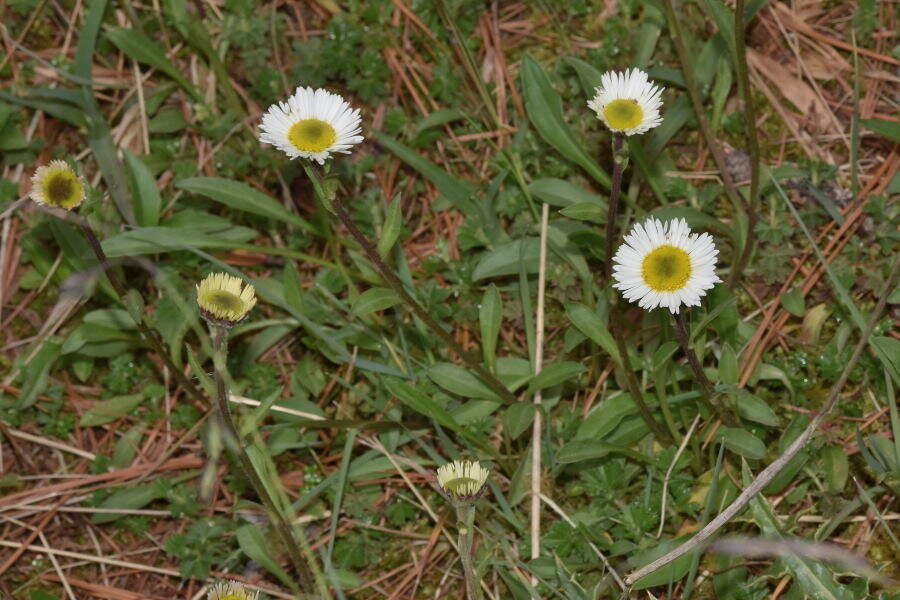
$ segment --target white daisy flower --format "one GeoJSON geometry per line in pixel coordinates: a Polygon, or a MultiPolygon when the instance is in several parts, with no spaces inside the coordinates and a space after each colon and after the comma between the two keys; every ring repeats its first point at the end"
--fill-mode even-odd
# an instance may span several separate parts
{"type": "Polygon", "coordinates": [[[351,107],[342,97],[322,89],[298,87],[293,95],[285,102],[273,104],[263,116],[260,128],[260,141],[274,146],[288,155],[291,159],[299,157],[315,160],[322,164],[334,153],[348,153],[350,148],[362,141],[360,111],[351,107]]]}
{"type": "Polygon", "coordinates": [[[215,273],[207,276],[196,286],[197,292],[197,299],[202,315],[207,321],[224,326],[233,326],[244,319],[257,302],[254,286],[245,282],[240,278],[224,273],[215,273]]]}
{"type": "Polygon", "coordinates": [[[659,125],[662,121],[659,110],[662,105],[661,96],[663,89],[650,82],[646,73],[635,68],[623,73],[611,71],[603,74],[601,78],[601,86],[595,89],[595,96],[587,104],[607,126],[610,130],[628,135],[641,134],[659,125]]]}
{"type": "Polygon", "coordinates": [[[71,210],[79,206],[85,198],[85,185],[81,177],[65,162],[61,160],[53,160],[46,165],[38,167],[32,176],[30,196],[37,203],[71,210]]]}
{"type": "Polygon", "coordinates": [[[437,471],[438,483],[447,495],[460,502],[473,502],[479,498],[484,491],[490,470],[482,466],[478,461],[464,460],[458,460],[441,466],[437,471]]]}
{"type": "Polygon", "coordinates": [[[685,220],[677,219],[664,223],[654,218],[650,218],[642,224],[635,224],[614,256],[613,277],[616,282],[612,286],[622,291],[623,296],[630,301],[637,301],[640,307],[650,310],[660,306],[668,308],[673,314],[677,314],[681,305],[699,306],[701,297],[720,280],[714,271],[718,252],[710,235],[692,233],[685,220]]]}

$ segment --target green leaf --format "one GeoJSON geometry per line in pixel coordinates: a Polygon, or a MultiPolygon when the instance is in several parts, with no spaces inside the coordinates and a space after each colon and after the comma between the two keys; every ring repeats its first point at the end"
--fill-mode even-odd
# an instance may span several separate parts
{"type": "Polygon", "coordinates": [[[586,370],[585,366],[580,363],[569,361],[561,361],[544,366],[538,374],[533,377],[528,386],[528,391],[532,392],[554,386],[564,382],[569,381],[575,378],[586,370]]]}
{"type": "Polygon", "coordinates": [[[611,184],[610,178],[584,150],[564,119],[561,97],[553,88],[549,79],[539,65],[529,56],[525,56],[521,63],[520,75],[526,109],[529,119],[542,138],[565,157],[583,168],[599,183],[608,189],[611,184]]]}
{"type": "Polygon", "coordinates": [[[503,413],[502,420],[505,433],[508,439],[513,440],[519,437],[533,422],[537,409],[535,404],[528,402],[521,402],[509,406],[503,413]]]}
{"type": "Polygon", "coordinates": [[[823,463],[823,468],[828,488],[832,493],[840,493],[846,485],[849,473],[849,462],[846,452],[841,446],[835,445],[831,445],[822,449],[821,455],[823,463]]]}
{"type": "Polygon", "coordinates": [[[85,427],[90,427],[105,424],[121,418],[132,412],[142,401],[144,397],[142,393],[137,393],[128,395],[114,397],[97,403],[82,415],[78,425],[85,427]]]}
{"type": "Polygon", "coordinates": [[[618,363],[620,359],[615,341],[604,324],[600,316],[581,303],[570,303],[566,305],[566,313],[569,319],[574,326],[585,335],[604,350],[618,363]]]}
{"type": "Polygon", "coordinates": [[[766,446],[760,439],[748,431],[744,429],[732,427],[722,427],[717,431],[716,438],[723,441],[728,449],[737,454],[746,458],[757,460],[764,458],[766,454],[766,446]]]}
{"type": "Polygon", "coordinates": [[[567,181],[553,178],[543,178],[533,181],[527,188],[532,195],[553,206],[564,208],[576,204],[590,204],[601,207],[605,213],[607,205],[607,201],[604,197],[588,192],[577,186],[567,181]]]}
{"type": "Polygon", "coordinates": [[[143,161],[126,150],[122,151],[131,177],[132,187],[135,192],[135,217],[138,225],[145,227],[158,225],[162,201],[156,181],[152,174],[143,161]]]}
{"type": "Polygon", "coordinates": [[[361,316],[389,308],[399,303],[401,300],[394,290],[387,288],[370,288],[358,296],[352,304],[351,312],[356,315],[361,316]]]}
{"type": "Polygon", "coordinates": [[[781,303],[785,310],[794,315],[799,317],[803,317],[806,310],[805,305],[805,301],[802,290],[798,287],[795,287],[781,295],[780,299],[781,303]]]}
{"type": "Polygon", "coordinates": [[[232,208],[277,220],[300,228],[309,233],[316,233],[316,229],[307,221],[289,210],[268,195],[244,183],[227,179],[215,177],[196,177],[179,181],[175,186],[190,192],[200,194],[232,208]]]}
{"type": "Polygon", "coordinates": [[[559,451],[556,458],[557,462],[561,464],[568,464],[592,459],[601,458],[611,453],[619,453],[649,463],[649,459],[643,455],[622,445],[592,439],[590,440],[576,440],[566,443],[559,451]]]}
{"type": "Polygon", "coordinates": [[[530,273],[537,273],[540,248],[539,237],[528,237],[510,242],[486,253],[482,256],[473,271],[473,280],[477,281],[494,277],[511,275],[519,273],[520,260],[530,273]]]}
{"type": "Polygon", "coordinates": [[[166,56],[164,49],[140,30],[121,27],[112,27],[106,33],[106,37],[123,52],[133,59],[146,65],[150,66],[167,75],[192,96],[195,101],[202,102],[203,98],[199,91],[166,56]]]}
{"type": "Polygon", "coordinates": [[[240,547],[244,554],[264,567],[286,585],[294,589],[295,585],[290,576],[281,568],[268,549],[263,531],[257,524],[247,524],[237,529],[235,533],[240,547]]]}
{"type": "Polygon", "coordinates": [[[773,410],[765,401],[754,395],[741,389],[737,394],[737,404],[739,415],[745,419],[768,426],[775,427],[780,424],[780,420],[773,410]]]}
{"type": "Polygon", "coordinates": [[[880,356],[879,357],[896,384],[900,386],[900,340],[891,337],[883,336],[874,336],[869,340],[872,346],[880,356]]]}
{"type": "Polygon", "coordinates": [[[377,243],[377,248],[379,255],[383,258],[387,255],[398,239],[402,225],[402,214],[399,194],[388,207],[382,229],[380,238],[377,243]]]}
{"type": "Polygon", "coordinates": [[[54,338],[49,338],[41,345],[40,349],[23,368],[18,379],[21,383],[21,391],[18,399],[15,404],[16,409],[20,410],[32,406],[37,400],[39,395],[45,390],[49,380],[49,373],[61,353],[62,345],[54,338]]]}
{"type": "Polygon", "coordinates": [[[629,394],[622,393],[604,401],[589,414],[581,423],[576,432],[575,439],[598,439],[602,438],[615,429],[624,418],[637,413],[637,407],[629,394]]]}
{"type": "Polygon", "coordinates": [[[146,227],[125,231],[103,240],[101,244],[108,257],[113,258],[145,254],[151,254],[205,248],[229,248],[239,246],[245,241],[255,236],[255,231],[245,228],[231,228],[229,237],[222,235],[212,235],[198,228],[160,227],[146,227]]]}
{"type": "Polygon", "coordinates": [[[502,300],[499,290],[495,285],[491,284],[484,292],[479,309],[479,322],[483,355],[485,362],[492,371],[495,367],[497,342],[502,320],[502,300]]]}
{"type": "Polygon", "coordinates": [[[738,364],[736,355],[730,344],[726,343],[722,345],[718,368],[718,378],[722,383],[735,385],[738,381],[738,364]]]}
{"type": "Polygon", "coordinates": [[[410,166],[418,171],[437,187],[441,194],[454,206],[466,214],[476,214],[477,210],[471,198],[472,192],[470,184],[455,178],[439,167],[421,156],[413,150],[381,132],[374,132],[374,138],[381,144],[410,166]]]}
{"type": "MultiPolygon", "coordinates": [[[[135,510],[143,508],[152,502],[165,497],[166,493],[166,487],[158,482],[136,485],[118,490],[108,497],[100,504],[99,508],[126,510],[135,510]]],[[[120,513],[97,513],[92,516],[92,521],[98,524],[112,522],[127,515],[120,513]]]]}
{"type": "Polygon", "coordinates": [[[434,420],[441,425],[454,431],[460,431],[461,427],[450,414],[431,397],[412,386],[393,378],[383,378],[389,391],[408,407],[425,416],[434,420]]]}
{"type": "Polygon", "coordinates": [[[560,213],[567,217],[578,220],[590,221],[596,223],[606,223],[607,213],[606,209],[596,204],[589,202],[583,202],[574,204],[562,209],[560,213]]]}
{"type": "Polygon", "coordinates": [[[878,135],[896,143],[900,143],[900,122],[874,118],[868,119],[861,119],[860,122],[878,135]]]}
{"type": "Polygon", "coordinates": [[[498,401],[500,400],[492,390],[466,369],[450,363],[436,363],[428,368],[426,372],[429,378],[441,387],[455,394],[468,398],[488,399],[498,401]]]}

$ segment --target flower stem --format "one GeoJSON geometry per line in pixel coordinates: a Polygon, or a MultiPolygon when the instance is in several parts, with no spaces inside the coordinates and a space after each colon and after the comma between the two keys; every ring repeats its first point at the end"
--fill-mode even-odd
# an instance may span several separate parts
{"type": "Polygon", "coordinates": [[[312,595],[313,574],[292,534],[289,524],[269,493],[253,464],[242,442],[232,419],[228,403],[228,393],[224,375],[226,369],[227,347],[227,328],[217,325],[211,325],[213,335],[214,365],[214,375],[216,386],[216,398],[217,414],[225,436],[226,443],[238,456],[242,469],[264,505],[275,530],[285,547],[294,569],[299,577],[300,584],[298,588],[312,595]]]}
{"type": "Polygon", "coordinates": [[[143,315],[136,311],[128,300],[128,292],[112,266],[94,230],[86,219],[79,219],[78,223],[87,241],[113,288],[120,297],[122,301],[144,339],[159,356],[180,386],[197,401],[202,404],[206,404],[206,399],[194,383],[186,377],[183,371],[175,366],[158,332],[147,325],[144,320],[143,315]]]}
{"type": "Polygon", "coordinates": [[[737,0],[735,10],[735,38],[737,77],[738,89],[743,101],[746,126],[747,144],[750,157],[751,180],[750,178],[749,198],[746,203],[746,208],[748,212],[748,232],[741,254],[732,267],[729,279],[729,287],[734,287],[749,260],[756,242],[756,227],[760,174],[760,152],[756,126],[756,118],[751,96],[746,55],[746,43],[745,0],[737,0]]]}
{"type": "MultiPolygon", "coordinates": [[[[480,359],[468,352],[407,292],[403,283],[390,267],[386,264],[379,254],[375,245],[354,223],[342,201],[335,196],[330,204],[334,212],[362,248],[369,260],[385,281],[398,295],[403,301],[421,320],[430,329],[448,345],[496,394],[508,402],[517,402],[516,397],[491,373],[481,363],[480,359]]],[[[314,180],[315,190],[321,190],[320,185],[314,180]]],[[[312,179],[316,176],[308,168],[307,172],[312,179]]]]}
{"type": "Polygon", "coordinates": [[[621,358],[621,368],[620,373],[624,378],[630,395],[638,409],[641,416],[656,438],[665,443],[672,443],[675,438],[659,424],[653,415],[643,396],[631,365],[630,360],[622,331],[615,324],[620,320],[615,316],[610,320],[611,332],[617,344],[618,352],[621,358]]]}
{"type": "Polygon", "coordinates": [[[611,279],[613,252],[613,243],[616,236],[616,223],[620,201],[623,173],[628,161],[627,152],[624,146],[624,137],[623,133],[613,132],[612,147],[614,161],[610,195],[608,205],[608,210],[606,228],[604,273],[607,281],[611,279]]]}
{"type": "Polygon", "coordinates": [[[713,383],[707,377],[699,360],[690,343],[690,338],[684,310],[674,315],[675,331],[677,339],[682,350],[685,355],[697,381],[702,389],[705,402],[727,426],[734,426],[736,422],[733,416],[714,401],[716,394],[713,383]]]}
{"type": "Polygon", "coordinates": [[[474,524],[475,508],[473,503],[461,503],[456,506],[459,530],[458,544],[464,575],[468,600],[482,600],[483,596],[478,582],[473,563],[472,551],[474,534],[474,524]]]}

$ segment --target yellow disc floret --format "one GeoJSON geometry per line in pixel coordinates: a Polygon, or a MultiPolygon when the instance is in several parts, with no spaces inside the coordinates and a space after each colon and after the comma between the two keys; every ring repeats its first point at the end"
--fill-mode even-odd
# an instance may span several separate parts
{"type": "Polygon", "coordinates": [[[661,245],[646,255],[641,264],[641,274],[646,285],[656,292],[672,292],[682,289],[690,278],[692,271],[691,260],[689,254],[681,248],[671,245],[661,245]]]}
{"type": "Polygon", "coordinates": [[[293,124],[290,128],[287,135],[288,139],[298,150],[303,151],[317,153],[323,152],[331,147],[337,139],[337,132],[331,124],[315,118],[301,120],[293,124]]]}
{"type": "Polygon", "coordinates": [[[60,160],[54,160],[48,164],[40,167],[36,170],[32,178],[32,187],[30,195],[35,202],[68,210],[74,209],[82,203],[85,197],[85,187],[82,180],[68,164],[60,160]]]}
{"type": "Polygon", "coordinates": [[[251,284],[244,284],[243,279],[223,273],[217,273],[207,276],[197,287],[197,300],[204,318],[212,322],[222,325],[233,325],[245,318],[256,303],[255,290],[251,284]]]}
{"type": "Polygon", "coordinates": [[[634,128],[641,124],[644,118],[644,112],[637,101],[629,98],[612,100],[603,110],[603,115],[610,128],[615,130],[624,131],[634,128]]]}

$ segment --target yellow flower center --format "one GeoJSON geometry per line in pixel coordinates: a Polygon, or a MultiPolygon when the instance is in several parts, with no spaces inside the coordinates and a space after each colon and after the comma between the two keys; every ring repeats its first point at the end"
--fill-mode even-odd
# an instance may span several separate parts
{"type": "Polygon", "coordinates": [[[324,121],[317,119],[305,119],[299,121],[292,125],[287,134],[288,139],[298,150],[316,153],[323,152],[333,145],[337,138],[337,133],[332,125],[324,121]]]}
{"type": "Polygon", "coordinates": [[[462,495],[468,495],[473,494],[480,489],[479,482],[472,478],[464,477],[460,477],[451,480],[446,483],[446,487],[451,493],[462,495]]]}
{"type": "Polygon", "coordinates": [[[242,300],[237,296],[229,292],[222,290],[218,290],[211,293],[204,299],[206,303],[212,306],[222,314],[233,313],[239,313],[243,312],[244,304],[242,300]]]}
{"type": "Polygon", "coordinates": [[[638,126],[643,121],[644,113],[637,101],[632,99],[617,99],[609,103],[604,109],[604,116],[611,129],[618,130],[628,130],[638,126]]]}
{"type": "Polygon", "coordinates": [[[49,204],[69,209],[74,207],[80,204],[83,191],[81,183],[75,174],[69,171],[58,171],[49,175],[46,179],[43,185],[44,196],[49,204]]]}
{"type": "Polygon", "coordinates": [[[686,251],[673,245],[662,245],[652,251],[643,259],[641,268],[643,281],[653,290],[657,292],[670,292],[680,290],[690,278],[692,271],[690,257],[686,251]]]}

